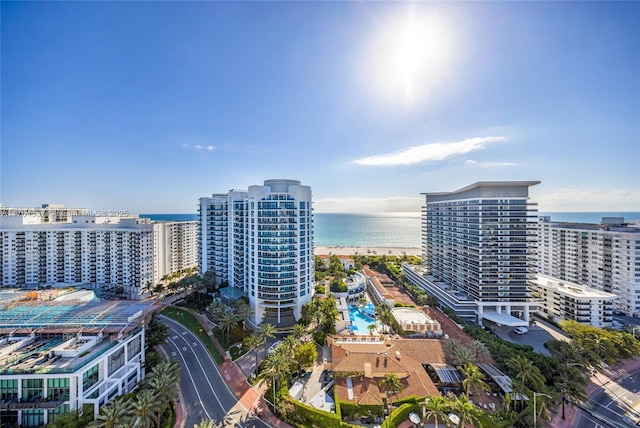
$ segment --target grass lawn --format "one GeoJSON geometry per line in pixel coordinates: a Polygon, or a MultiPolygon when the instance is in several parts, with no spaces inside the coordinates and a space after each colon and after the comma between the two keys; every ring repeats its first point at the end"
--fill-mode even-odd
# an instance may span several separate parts
{"type": "Polygon", "coordinates": [[[223,358],[209,336],[196,317],[184,309],[173,307],[167,307],[161,311],[161,314],[173,319],[179,322],[188,328],[197,335],[206,347],[216,363],[219,364],[223,362],[223,358]]]}

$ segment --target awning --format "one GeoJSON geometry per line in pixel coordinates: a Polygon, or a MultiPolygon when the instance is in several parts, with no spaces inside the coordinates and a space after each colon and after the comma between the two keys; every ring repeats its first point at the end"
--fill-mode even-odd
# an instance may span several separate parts
{"type": "Polygon", "coordinates": [[[519,318],[510,315],[505,313],[487,312],[478,313],[479,317],[489,320],[497,324],[516,327],[517,326],[528,326],[529,324],[528,322],[519,318]]]}

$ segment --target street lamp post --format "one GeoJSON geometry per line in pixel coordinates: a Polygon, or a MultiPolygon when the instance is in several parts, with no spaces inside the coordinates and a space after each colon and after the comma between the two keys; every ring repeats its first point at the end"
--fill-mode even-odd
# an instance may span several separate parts
{"type": "Polygon", "coordinates": [[[534,424],[534,428],[537,428],[537,412],[536,401],[536,397],[542,395],[540,396],[545,396],[551,399],[552,397],[547,394],[543,393],[541,393],[533,392],[534,409],[533,420],[534,424]]]}

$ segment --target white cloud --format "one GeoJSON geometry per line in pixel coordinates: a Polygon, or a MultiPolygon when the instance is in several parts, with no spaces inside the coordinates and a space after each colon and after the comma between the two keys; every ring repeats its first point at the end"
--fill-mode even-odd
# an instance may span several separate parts
{"type": "Polygon", "coordinates": [[[474,151],[483,149],[487,144],[506,141],[506,137],[501,136],[497,137],[476,137],[470,138],[457,142],[443,142],[426,144],[421,146],[412,147],[400,152],[373,156],[357,159],[353,162],[360,165],[410,165],[417,164],[429,161],[440,161],[456,155],[465,154],[474,151]]]}
{"type": "Polygon", "coordinates": [[[345,198],[327,198],[314,200],[314,212],[323,212],[374,213],[415,213],[415,215],[419,215],[421,211],[421,207],[425,201],[424,197],[405,197],[371,198],[347,197],[345,198]]]}
{"type": "Polygon", "coordinates": [[[478,162],[474,160],[466,160],[465,163],[467,165],[471,165],[483,168],[498,167],[506,167],[515,166],[519,165],[517,163],[509,162],[478,162]]]}
{"type": "Polygon", "coordinates": [[[195,144],[193,145],[186,143],[182,143],[182,148],[194,149],[198,151],[207,151],[211,152],[215,150],[217,148],[216,147],[212,145],[208,145],[204,146],[199,144],[195,144]]]}
{"type": "Polygon", "coordinates": [[[607,189],[589,188],[585,189],[565,188],[560,188],[551,193],[531,197],[534,201],[538,202],[538,209],[543,212],[552,211],[640,211],[640,191],[627,189],[607,189]]]}

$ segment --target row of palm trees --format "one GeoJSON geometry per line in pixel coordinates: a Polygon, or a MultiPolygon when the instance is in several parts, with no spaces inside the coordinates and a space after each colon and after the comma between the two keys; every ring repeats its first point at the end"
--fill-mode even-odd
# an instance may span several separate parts
{"type": "MultiPolygon", "coordinates": [[[[296,324],[293,328],[292,333],[285,337],[282,341],[272,352],[267,354],[266,349],[266,338],[275,336],[275,329],[271,324],[263,323],[253,336],[259,338],[257,344],[264,340],[265,344],[265,359],[262,365],[262,369],[257,378],[264,381],[271,386],[274,401],[277,401],[277,392],[282,384],[282,381],[288,379],[294,372],[300,368],[300,363],[296,358],[296,350],[299,346],[309,342],[310,338],[306,328],[300,324],[296,324]]],[[[258,365],[256,352],[256,368],[258,365]]]]}
{"type": "Polygon", "coordinates": [[[156,428],[160,426],[161,418],[177,395],[178,391],[178,383],[180,375],[180,366],[175,360],[161,362],[153,367],[152,371],[141,383],[134,399],[122,397],[110,404],[101,408],[100,413],[94,421],[89,424],[87,428],[156,428]]]}
{"type": "Polygon", "coordinates": [[[206,308],[207,312],[211,321],[215,323],[222,334],[226,344],[229,345],[230,335],[231,330],[241,322],[246,330],[246,323],[248,319],[254,315],[254,310],[244,298],[240,298],[233,301],[231,305],[227,305],[217,298],[206,308]]]}

